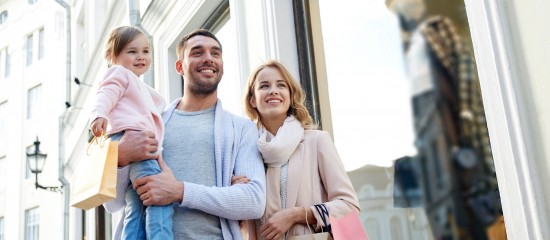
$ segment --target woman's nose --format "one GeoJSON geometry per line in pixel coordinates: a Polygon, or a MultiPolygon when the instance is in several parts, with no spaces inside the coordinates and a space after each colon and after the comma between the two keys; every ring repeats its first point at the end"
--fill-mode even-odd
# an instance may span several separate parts
{"type": "Polygon", "coordinates": [[[273,95],[278,94],[278,90],[275,88],[270,88],[268,93],[269,95],[273,95]]]}

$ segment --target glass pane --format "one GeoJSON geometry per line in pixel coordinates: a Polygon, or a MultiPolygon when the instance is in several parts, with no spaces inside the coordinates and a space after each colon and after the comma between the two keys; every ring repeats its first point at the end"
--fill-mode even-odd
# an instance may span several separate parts
{"type": "Polygon", "coordinates": [[[5,102],[0,103],[0,134],[4,134],[5,131],[7,126],[6,125],[8,113],[7,112],[7,101],[3,101],[5,102]]]}
{"type": "Polygon", "coordinates": [[[11,72],[11,56],[7,48],[5,51],[5,64],[4,73],[4,77],[9,77],[11,72]]]}
{"type": "Polygon", "coordinates": [[[26,42],[26,56],[27,56],[26,60],[27,66],[31,65],[33,60],[33,35],[31,35],[27,37],[26,42]]]}
{"type": "Polygon", "coordinates": [[[237,115],[244,116],[242,108],[242,91],[244,87],[241,84],[238,73],[238,57],[236,45],[236,37],[234,21],[230,17],[216,33],[216,36],[223,45],[223,52],[224,72],[223,77],[218,87],[218,97],[222,102],[224,109],[229,111],[237,115]]]}
{"type": "Polygon", "coordinates": [[[39,32],[39,46],[38,59],[42,59],[44,56],[44,29],[41,29],[39,32]]]}
{"type": "Polygon", "coordinates": [[[38,208],[36,207],[25,211],[25,240],[38,240],[39,232],[39,217],[38,208]]]}
{"type": "Polygon", "coordinates": [[[4,217],[0,217],[0,240],[4,240],[5,239],[4,236],[4,217]]]}
{"type": "Polygon", "coordinates": [[[37,86],[32,88],[28,90],[27,115],[27,119],[30,119],[34,117],[40,109],[41,99],[41,84],[37,86]]]}
{"type": "Polygon", "coordinates": [[[477,74],[463,0],[350,0],[344,4],[328,0],[320,0],[319,4],[334,140],[360,200],[362,210],[360,217],[370,239],[489,239],[491,235],[505,233],[498,189],[477,74]]]}

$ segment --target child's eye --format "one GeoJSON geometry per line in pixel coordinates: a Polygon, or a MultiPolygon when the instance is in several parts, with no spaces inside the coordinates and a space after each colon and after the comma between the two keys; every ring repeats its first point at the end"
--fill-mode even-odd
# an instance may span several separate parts
{"type": "Polygon", "coordinates": [[[148,54],[149,52],[149,50],[145,50],[142,52],[148,54]]]}
{"type": "Polygon", "coordinates": [[[130,51],[127,52],[130,53],[132,54],[136,52],[134,50],[130,50],[130,51]]]}
{"type": "Polygon", "coordinates": [[[268,85],[264,84],[262,85],[261,86],[260,84],[259,89],[264,89],[268,87],[268,85]]]}

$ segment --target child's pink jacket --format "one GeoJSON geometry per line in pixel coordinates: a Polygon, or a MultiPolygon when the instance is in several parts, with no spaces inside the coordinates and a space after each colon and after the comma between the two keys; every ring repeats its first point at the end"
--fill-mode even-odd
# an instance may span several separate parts
{"type": "Polygon", "coordinates": [[[166,104],[164,98],[154,89],[144,83],[131,71],[120,65],[113,65],[107,71],[105,75],[104,80],[100,82],[99,88],[96,94],[96,100],[92,108],[90,119],[90,123],[98,117],[102,117],[108,119],[110,127],[107,130],[107,134],[117,133],[126,130],[146,130],[153,131],[161,147],[164,133],[164,127],[161,114],[164,109],[166,104]]]}

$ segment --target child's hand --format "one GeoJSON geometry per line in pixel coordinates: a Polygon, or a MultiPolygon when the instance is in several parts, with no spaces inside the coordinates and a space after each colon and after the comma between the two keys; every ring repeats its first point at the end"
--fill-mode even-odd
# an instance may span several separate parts
{"type": "Polygon", "coordinates": [[[93,133],[95,137],[99,137],[106,132],[107,122],[108,122],[107,119],[99,117],[100,118],[97,118],[91,123],[90,128],[93,133]]]}

